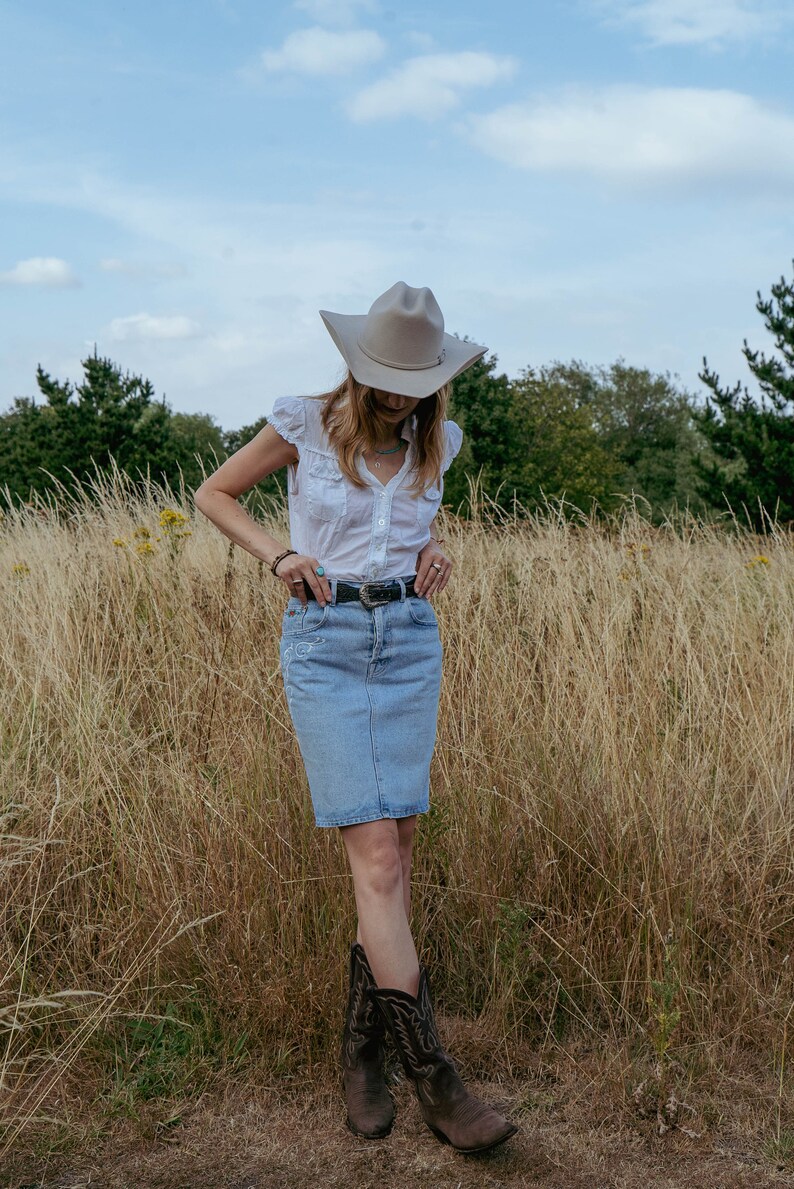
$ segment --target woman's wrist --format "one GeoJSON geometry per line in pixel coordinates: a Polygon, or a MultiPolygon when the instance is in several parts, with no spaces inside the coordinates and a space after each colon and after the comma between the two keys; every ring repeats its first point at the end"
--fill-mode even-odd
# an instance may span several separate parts
{"type": "Polygon", "coordinates": [[[287,556],[294,555],[298,555],[296,550],[288,548],[276,554],[269,563],[271,573],[278,578],[278,566],[287,556]]]}

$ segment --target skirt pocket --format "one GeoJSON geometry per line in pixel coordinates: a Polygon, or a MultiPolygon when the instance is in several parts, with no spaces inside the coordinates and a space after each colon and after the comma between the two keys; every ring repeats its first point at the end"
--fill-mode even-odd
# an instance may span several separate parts
{"type": "Polygon", "coordinates": [[[438,623],[434,609],[428,599],[416,596],[407,599],[406,601],[411,619],[417,624],[424,627],[437,627],[438,623]]]}
{"type": "Polygon", "coordinates": [[[284,612],[282,624],[282,637],[289,638],[315,631],[322,627],[328,617],[330,604],[321,607],[315,600],[309,600],[304,608],[299,599],[295,597],[290,599],[287,607],[284,612]]]}

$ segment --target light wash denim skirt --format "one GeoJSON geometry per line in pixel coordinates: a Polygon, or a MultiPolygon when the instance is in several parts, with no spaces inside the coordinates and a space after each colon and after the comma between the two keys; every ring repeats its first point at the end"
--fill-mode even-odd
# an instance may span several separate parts
{"type": "MultiPolygon", "coordinates": [[[[435,742],[441,675],[442,650],[434,608],[426,598],[403,598],[368,610],[360,601],[327,604],[323,609],[311,599],[305,608],[297,598],[291,598],[284,613],[280,649],[281,668],[289,708],[308,779],[317,827],[343,826],[386,818],[401,818],[429,810],[429,768],[435,742]]],[[[335,600],[336,581],[329,580],[335,600]]]]}

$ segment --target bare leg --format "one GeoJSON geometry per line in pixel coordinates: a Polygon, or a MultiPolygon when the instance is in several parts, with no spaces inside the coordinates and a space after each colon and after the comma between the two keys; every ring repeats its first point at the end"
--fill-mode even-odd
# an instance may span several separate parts
{"type": "Polygon", "coordinates": [[[410,886],[413,843],[417,820],[417,815],[397,820],[398,835],[403,879],[403,894],[406,918],[410,924],[411,892],[410,886]]]}
{"type": "MultiPolygon", "coordinates": [[[[411,890],[412,850],[417,821],[417,815],[407,817],[396,820],[403,882],[403,895],[406,919],[410,922],[411,898],[411,890]]],[[[360,923],[357,930],[357,942],[363,946],[360,923]]]]}
{"type": "Polygon", "coordinates": [[[399,822],[393,819],[381,819],[376,821],[340,828],[352,871],[359,921],[358,938],[365,951],[377,984],[382,987],[396,988],[413,995],[417,993],[419,972],[417,956],[410,930],[406,908],[410,903],[405,890],[406,871],[410,879],[410,850],[413,830],[407,826],[403,827],[404,844],[401,848],[399,822]]]}

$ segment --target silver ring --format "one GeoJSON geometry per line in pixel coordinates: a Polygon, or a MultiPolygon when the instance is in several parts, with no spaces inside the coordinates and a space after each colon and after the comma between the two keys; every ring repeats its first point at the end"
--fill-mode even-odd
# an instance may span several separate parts
{"type": "Polygon", "coordinates": [[[297,578],[299,579],[292,580],[291,584],[298,584],[304,582],[303,578],[297,578]]]}
{"type": "Polygon", "coordinates": [[[439,563],[431,563],[433,567],[437,569],[440,572],[442,572],[443,568],[439,563]]]}

